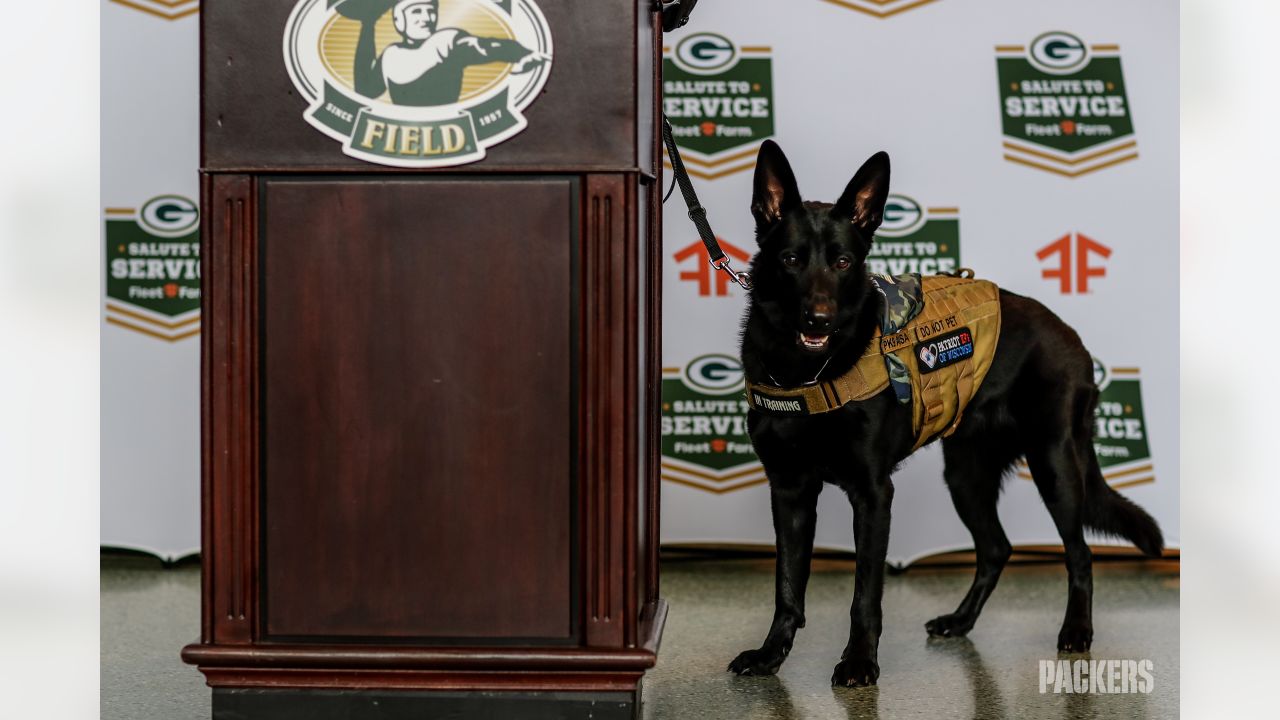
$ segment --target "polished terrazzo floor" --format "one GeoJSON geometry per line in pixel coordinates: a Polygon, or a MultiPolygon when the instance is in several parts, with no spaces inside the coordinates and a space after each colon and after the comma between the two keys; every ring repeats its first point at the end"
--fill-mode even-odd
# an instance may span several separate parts
{"type": "MultiPolygon", "coordinates": [[[[790,658],[776,677],[739,678],[724,671],[738,651],[758,645],[772,615],[772,559],[710,559],[685,556],[664,561],[661,590],[671,606],[659,662],[646,678],[644,716],[653,720],[844,718],[1176,718],[1178,713],[1178,565],[1174,562],[1098,562],[1095,574],[1095,643],[1088,659],[1151,659],[1155,686],[1150,694],[1040,694],[1039,660],[1056,660],[1055,638],[1065,604],[1066,574],[1058,563],[1010,566],[969,639],[928,640],[923,622],[952,609],[969,584],[972,568],[917,568],[886,578],[884,631],[880,651],[881,680],[876,688],[831,689],[828,678],[844,643],[853,584],[851,561],[819,560],[815,564],[808,600],[808,627],[801,631],[790,658]]],[[[180,662],[177,651],[199,633],[199,570],[193,563],[165,569],[152,558],[104,555],[101,566],[102,718],[106,720],[207,720],[211,695],[198,672],[180,662]]]]}

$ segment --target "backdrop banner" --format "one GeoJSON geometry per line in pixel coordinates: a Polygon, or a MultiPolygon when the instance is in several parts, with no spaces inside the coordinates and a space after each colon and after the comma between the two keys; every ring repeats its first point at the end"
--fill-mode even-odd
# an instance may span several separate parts
{"type": "Polygon", "coordinates": [[[101,338],[101,544],[143,550],[171,559],[200,550],[199,498],[199,375],[200,287],[198,185],[198,0],[104,0],[101,7],[101,186],[103,210],[103,308],[101,338]]]}
{"type": "MultiPolygon", "coordinates": [[[[892,194],[869,261],[874,272],[927,274],[966,267],[1012,291],[1038,299],[1076,328],[1093,355],[1101,393],[1094,444],[1108,482],[1153,513],[1171,546],[1178,547],[1178,6],[1159,0],[1054,2],[1017,0],[791,0],[703,0],[686,28],[665,36],[664,107],[710,219],[735,267],[744,269],[757,249],[749,207],[755,155],[763,139],[774,138],[788,155],[806,199],[833,201],[863,160],[880,149],[892,155],[892,194]]],[[[176,557],[199,550],[199,313],[197,0],[102,0],[103,325],[102,330],[102,544],[176,557]]],[[[745,293],[707,265],[705,252],[677,194],[665,206],[662,450],[662,541],[671,544],[773,544],[767,481],[748,441],[738,338],[745,293]]],[[[902,565],[927,554],[972,546],[942,482],[937,444],[919,452],[897,472],[889,561],[902,565]]],[[[1014,544],[1061,543],[1024,465],[1007,479],[999,514],[1014,544]]],[[[819,500],[818,547],[854,550],[851,511],[843,494],[829,487],[819,500]]]]}
{"type": "MultiPolygon", "coordinates": [[[[664,107],[710,220],[735,268],[743,268],[757,249],[749,206],[755,153],[767,137],[783,146],[806,199],[833,202],[863,161],[879,149],[892,155],[892,193],[869,262],[872,272],[930,274],[965,267],[1011,291],[1036,298],[1076,328],[1093,356],[1101,394],[1094,445],[1107,481],[1153,514],[1171,546],[1178,546],[1178,10],[1168,1],[1033,3],[1022,0],[798,0],[787,2],[701,2],[689,25],[665,38],[664,107]]],[[[677,193],[665,205],[662,540],[682,544],[773,544],[767,480],[746,435],[742,371],[736,355],[746,293],[707,265],[707,255],[677,193]]],[[[930,553],[973,547],[942,481],[941,451],[936,443],[913,456],[896,474],[889,561],[903,565],[930,553]]],[[[1014,544],[1061,543],[1024,464],[1007,478],[999,515],[1014,544]]],[[[851,510],[843,493],[829,486],[821,496],[816,544],[821,548],[854,550],[851,510]]]]}

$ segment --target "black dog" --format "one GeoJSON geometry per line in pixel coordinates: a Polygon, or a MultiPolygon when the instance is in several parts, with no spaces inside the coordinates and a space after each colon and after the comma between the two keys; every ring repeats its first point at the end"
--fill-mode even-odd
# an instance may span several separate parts
{"type": "MultiPolygon", "coordinates": [[[[1093,635],[1091,554],[1084,537],[1084,527],[1127,539],[1150,556],[1161,554],[1162,535],[1153,518],[1105,484],[1091,442],[1097,393],[1091,357],[1075,331],[1037,301],[1000,290],[1001,329],[993,365],[953,435],[942,440],[946,482],[959,515],[973,536],[977,557],[976,579],[955,612],[929,621],[925,627],[933,636],[961,636],[970,631],[1012,551],[995,511],[1002,480],[1017,459],[1024,456],[1065,546],[1069,583],[1067,610],[1058,639],[1059,652],[1087,651],[1093,635]]],[[[840,376],[864,354],[878,326],[883,299],[871,288],[865,262],[889,192],[889,156],[878,152],[860,168],[835,205],[801,201],[793,173],[779,146],[767,140],[759,152],[752,207],[760,250],[752,263],[750,303],[743,327],[741,356],[747,379],[787,388],[840,376]]],[[[882,621],[881,602],[895,467],[910,454],[914,443],[910,405],[901,405],[888,388],[872,398],[815,416],[779,417],[750,411],[748,425],[752,442],[768,476],[777,545],[775,616],[762,647],[741,653],[728,668],[741,675],[774,674],[783,663],[804,620],[804,599],[814,539],[817,497],[825,481],[845,491],[852,505],[857,558],[849,640],[831,680],[836,685],[872,685],[879,676],[877,653],[882,621]]]]}

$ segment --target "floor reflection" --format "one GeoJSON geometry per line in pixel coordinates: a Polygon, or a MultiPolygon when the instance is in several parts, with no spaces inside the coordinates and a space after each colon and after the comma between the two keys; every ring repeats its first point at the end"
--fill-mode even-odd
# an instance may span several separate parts
{"type": "Polygon", "coordinates": [[[926,642],[926,647],[931,654],[952,659],[962,667],[969,686],[972,699],[972,717],[976,720],[1003,720],[1009,717],[999,684],[982,659],[982,655],[968,637],[950,638],[939,638],[929,637],[926,642]]]}

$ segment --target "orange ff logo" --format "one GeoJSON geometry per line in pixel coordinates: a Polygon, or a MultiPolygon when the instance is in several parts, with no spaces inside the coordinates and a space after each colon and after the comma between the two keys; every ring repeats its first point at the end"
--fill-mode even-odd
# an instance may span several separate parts
{"type": "MultiPolygon", "coordinates": [[[[696,257],[696,266],[694,270],[682,271],[679,276],[680,280],[698,283],[698,295],[704,297],[712,294],[712,277],[713,271],[715,276],[715,296],[726,296],[731,279],[727,273],[716,271],[710,264],[710,259],[704,244],[699,239],[675,253],[674,258],[678,264],[696,257]]],[[[726,255],[733,259],[744,263],[749,262],[752,255],[718,237],[719,245],[726,255]]]]}
{"type": "Polygon", "coordinates": [[[1092,277],[1100,278],[1106,276],[1106,268],[1102,265],[1090,265],[1090,257],[1095,255],[1105,260],[1111,256],[1112,249],[1080,233],[1069,233],[1039,250],[1035,256],[1042,261],[1053,255],[1058,255],[1058,267],[1042,269],[1042,279],[1059,279],[1060,293],[1065,294],[1072,294],[1073,279],[1077,295],[1089,292],[1088,281],[1092,277]],[[1072,240],[1075,240],[1075,253],[1072,253],[1072,240]]]}

